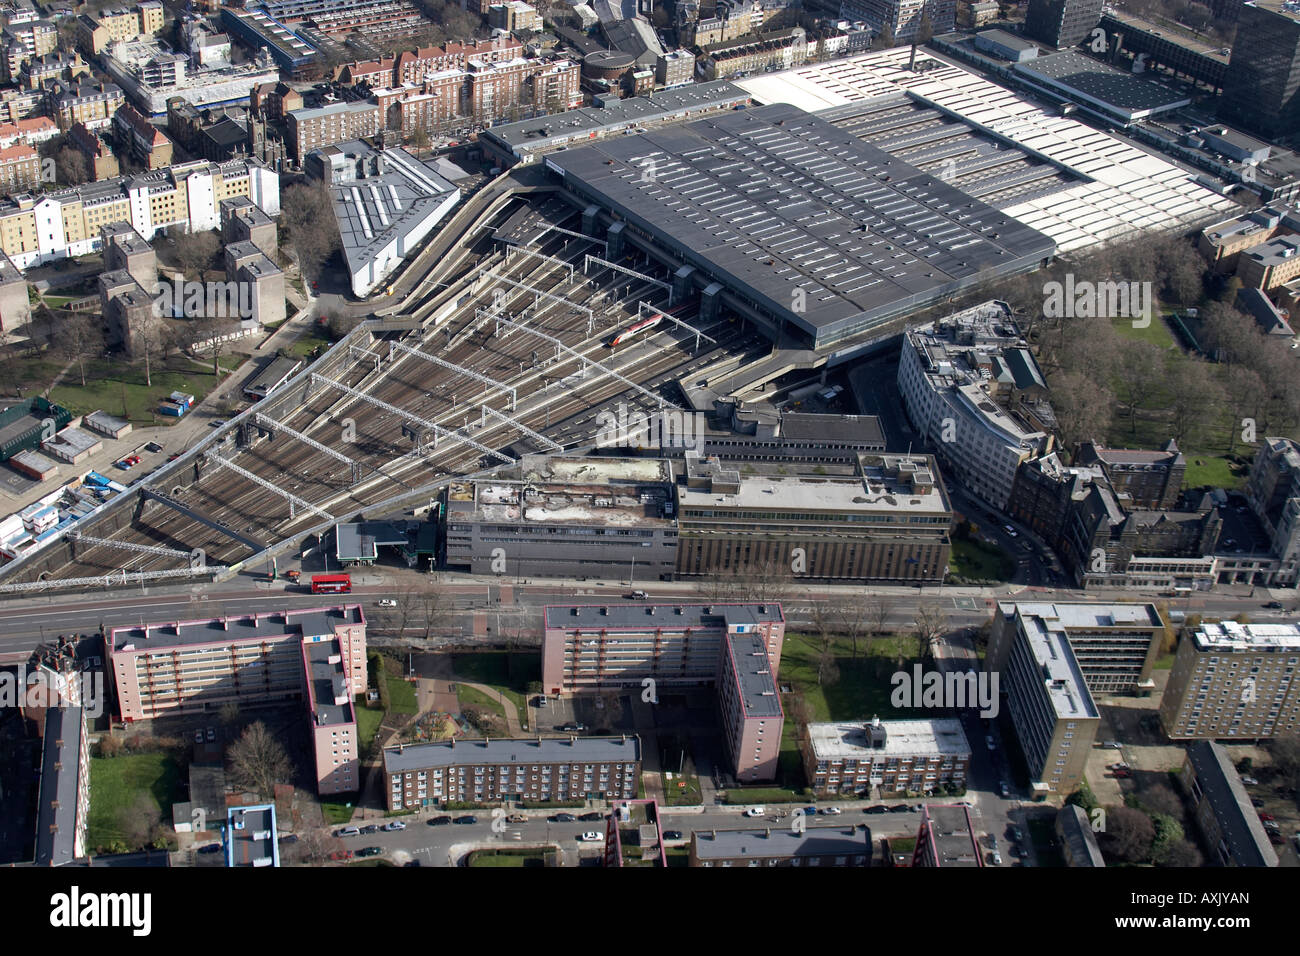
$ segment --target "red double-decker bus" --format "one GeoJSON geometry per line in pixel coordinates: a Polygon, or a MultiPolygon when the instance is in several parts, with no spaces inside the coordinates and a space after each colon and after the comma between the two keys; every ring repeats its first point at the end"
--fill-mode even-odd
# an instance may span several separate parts
{"type": "Polygon", "coordinates": [[[346,574],[327,574],[313,576],[311,580],[311,587],[312,593],[350,593],[352,586],[350,575],[346,574]]]}

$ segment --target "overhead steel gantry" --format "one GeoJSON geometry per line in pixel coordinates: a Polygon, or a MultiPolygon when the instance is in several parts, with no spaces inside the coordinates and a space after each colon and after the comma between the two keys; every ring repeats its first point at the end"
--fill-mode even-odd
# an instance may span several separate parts
{"type": "Polygon", "coordinates": [[[205,453],[205,458],[228,468],[246,479],[287,500],[290,508],[290,518],[296,517],[295,505],[316,513],[333,522],[334,516],[327,511],[306,501],[285,490],[272,482],[262,478],[215,453],[205,453]]]}
{"type": "Polygon", "coordinates": [[[547,224],[542,227],[541,237],[547,232],[557,232],[572,237],[585,240],[591,242],[604,242],[591,236],[581,233],[570,231],[554,225],[547,224]]]}
{"type": "Polygon", "coordinates": [[[484,424],[486,416],[490,415],[500,421],[509,425],[540,444],[549,448],[555,452],[564,452],[564,447],[551,439],[528,428],[512,418],[486,405],[480,404],[481,411],[480,428],[484,424]]]}
{"type": "Polygon", "coordinates": [[[531,256],[568,270],[568,277],[570,281],[574,278],[574,268],[572,264],[556,258],[542,254],[520,246],[510,246],[506,248],[505,258],[507,263],[509,263],[512,253],[516,253],[531,256]]]}
{"type": "Polygon", "coordinates": [[[352,476],[352,483],[355,484],[361,480],[362,465],[348,456],[313,439],[278,421],[260,413],[255,413],[254,420],[256,424],[272,432],[279,431],[350,467],[352,476]]]}
{"type": "Polygon", "coordinates": [[[502,276],[492,271],[487,276],[531,293],[535,296],[534,307],[542,297],[553,302],[587,314],[590,325],[595,319],[591,309],[571,302],[564,298],[532,287],[527,284],[502,276]]]}
{"type": "Polygon", "coordinates": [[[597,263],[602,266],[626,275],[637,278],[652,285],[665,289],[669,292],[669,306],[673,305],[673,286],[669,283],[655,279],[636,271],[594,255],[588,254],[584,257],[584,275],[589,274],[589,268],[592,262],[597,263]]]}
{"type": "Polygon", "coordinates": [[[435,437],[435,449],[438,436],[442,435],[449,439],[462,442],[485,454],[490,455],[507,464],[513,464],[515,460],[460,433],[419,417],[411,413],[338,382],[316,373],[311,373],[309,381],[313,384],[318,382],[340,391],[354,398],[367,402],[393,414],[404,420],[412,421],[432,431],[435,437]]]}
{"type": "Polygon", "coordinates": [[[685,322],[671,315],[666,311],[658,309],[639,299],[638,304],[638,320],[642,317],[646,310],[653,312],[663,319],[671,322],[695,336],[695,350],[698,351],[701,338],[712,344],[717,344],[717,340],[711,337],[685,322]]]}
{"type": "MultiPolygon", "coordinates": [[[[395,342],[390,342],[389,361],[393,360],[396,352],[400,351],[430,362],[443,368],[476,380],[482,383],[487,387],[492,387],[507,391],[510,395],[510,407],[512,411],[516,406],[516,388],[512,386],[501,384],[488,377],[458,365],[453,364],[417,349],[395,342]]],[[[485,310],[478,309],[477,313],[481,313],[485,310]]]]}
{"type": "Polygon", "coordinates": [[[74,544],[74,558],[79,545],[112,547],[135,552],[167,557],[174,557],[189,560],[193,557],[194,553],[166,547],[146,545],[91,536],[77,531],[69,531],[65,537],[74,544]]]}
{"type": "Polygon", "coordinates": [[[679,408],[676,404],[669,401],[603,365],[588,358],[577,351],[565,345],[556,338],[548,334],[497,315],[493,317],[497,323],[522,330],[551,342],[557,348],[557,359],[560,351],[566,352],[583,364],[611,377],[635,391],[657,402],[661,410],[666,407],[679,408]]]}
{"type": "Polygon", "coordinates": [[[120,587],[135,583],[143,584],[147,581],[199,576],[213,573],[218,568],[201,566],[192,566],[184,568],[155,571],[128,572],[123,569],[98,576],[35,581],[30,582],[0,584],[0,593],[24,592],[44,590],[55,588],[71,588],[87,586],[120,587]]]}
{"type": "Polygon", "coordinates": [[[260,552],[266,549],[267,545],[235,530],[180,502],[168,495],[146,488],[140,488],[140,500],[133,520],[138,520],[146,501],[154,501],[175,510],[186,517],[239,542],[255,552],[260,552]]]}

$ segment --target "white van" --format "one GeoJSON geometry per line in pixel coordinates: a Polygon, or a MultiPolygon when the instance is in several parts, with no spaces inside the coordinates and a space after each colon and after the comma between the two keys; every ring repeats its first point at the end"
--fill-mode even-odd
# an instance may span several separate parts
{"type": "Polygon", "coordinates": [[[761,807],[750,807],[744,811],[744,815],[748,817],[761,817],[765,815],[765,808],[760,806],[761,807]]]}

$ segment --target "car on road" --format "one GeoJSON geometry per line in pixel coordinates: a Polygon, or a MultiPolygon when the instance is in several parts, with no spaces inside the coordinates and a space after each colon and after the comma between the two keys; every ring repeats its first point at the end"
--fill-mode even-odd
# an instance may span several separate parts
{"type": "Polygon", "coordinates": [[[635,600],[647,600],[649,596],[648,593],[643,590],[635,590],[630,593],[629,598],[635,600]]]}
{"type": "Polygon", "coordinates": [[[1010,796],[1010,789],[1008,784],[1004,781],[999,783],[999,788],[1000,796],[1005,799],[1010,796]]]}
{"type": "Polygon", "coordinates": [[[1018,536],[1018,532],[1014,528],[1014,527],[1008,524],[1003,526],[1003,530],[1011,537],[1014,538],[1018,536]]]}
{"type": "Polygon", "coordinates": [[[432,817],[426,823],[431,826],[438,826],[452,824],[452,819],[450,816],[442,815],[443,816],[432,817]]]}
{"type": "Polygon", "coordinates": [[[1266,609],[1273,609],[1278,610],[1283,609],[1284,606],[1282,602],[1274,600],[1267,602],[1262,606],[1266,609]]]}
{"type": "Polygon", "coordinates": [[[818,811],[815,806],[806,806],[802,808],[803,814],[807,816],[816,815],[818,811]]]}
{"type": "Polygon", "coordinates": [[[220,852],[223,848],[222,843],[211,843],[198,847],[197,852],[203,854],[208,854],[220,852]]]}
{"type": "Polygon", "coordinates": [[[1113,740],[1108,741],[1104,742],[1103,746],[1107,748],[1116,749],[1122,749],[1122,745],[1119,741],[1113,740]]]}
{"type": "Polygon", "coordinates": [[[556,726],[555,730],[562,732],[583,732],[586,728],[584,724],[571,722],[556,726]]]}
{"type": "Polygon", "coordinates": [[[528,818],[525,814],[519,813],[513,813],[506,817],[507,822],[516,824],[527,823],[528,818]]]}
{"type": "Polygon", "coordinates": [[[577,819],[584,822],[598,821],[603,819],[603,814],[596,812],[590,812],[579,815],[577,819]]]}
{"type": "Polygon", "coordinates": [[[579,839],[583,842],[602,842],[604,839],[601,834],[595,831],[587,831],[582,833],[579,839]]]}
{"type": "Polygon", "coordinates": [[[880,814],[889,812],[889,807],[885,805],[874,805],[864,809],[864,813],[869,814],[880,814]]]}
{"type": "Polygon", "coordinates": [[[987,748],[991,751],[996,750],[996,744],[993,735],[986,735],[986,742],[987,748]]]}
{"type": "Polygon", "coordinates": [[[377,846],[363,847],[355,852],[358,858],[364,858],[378,856],[383,853],[383,849],[377,846]]]}
{"type": "Polygon", "coordinates": [[[827,807],[821,809],[819,812],[823,815],[838,815],[842,814],[842,810],[837,807],[827,807]]]}
{"type": "Polygon", "coordinates": [[[914,808],[909,805],[903,804],[891,806],[888,811],[892,813],[913,812],[914,808]]]}
{"type": "Polygon", "coordinates": [[[1242,783],[1246,785],[1255,786],[1259,785],[1259,781],[1252,776],[1242,776],[1241,779],[1242,783]]]}
{"type": "Polygon", "coordinates": [[[407,823],[400,821],[392,821],[383,825],[382,829],[387,832],[399,831],[407,829],[407,823]]]}
{"type": "Polygon", "coordinates": [[[760,806],[761,807],[752,807],[748,808],[744,811],[744,815],[751,818],[765,816],[765,808],[760,806]]]}
{"type": "Polygon", "coordinates": [[[680,840],[684,838],[682,831],[672,830],[665,830],[662,835],[664,840],[680,840]]]}
{"type": "Polygon", "coordinates": [[[549,818],[551,822],[567,823],[574,822],[578,819],[574,814],[568,813],[559,813],[549,818]]]}
{"type": "Polygon", "coordinates": [[[347,826],[334,831],[333,836],[337,838],[342,838],[359,836],[361,832],[359,828],[354,826],[347,826]]]}
{"type": "Polygon", "coordinates": [[[397,608],[397,601],[393,599],[382,599],[377,602],[377,606],[383,608],[397,608]]]}
{"type": "Polygon", "coordinates": [[[379,832],[380,830],[380,826],[375,824],[372,824],[360,827],[358,832],[362,835],[367,835],[379,832]]]}
{"type": "Polygon", "coordinates": [[[470,815],[463,815],[455,818],[453,822],[460,825],[469,825],[476,824],[478,821],[476,816],[470,815]]]}

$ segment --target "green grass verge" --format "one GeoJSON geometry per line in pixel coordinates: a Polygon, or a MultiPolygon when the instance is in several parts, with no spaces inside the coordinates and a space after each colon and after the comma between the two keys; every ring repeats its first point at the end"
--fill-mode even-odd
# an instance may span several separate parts
{"type": "Polygon", "coordinates": [[[462,708],[470,706],[491,712],[505,718],[505,708],[499,701],[462,682],[457,684],[457,699],[462,708]]]}
{"type": "Polygon", "coordinates": [[[356,808],[350,804],[321,801],[321,807],[324,821],[327,826],[333,826],[346,824],[350,822],[356,808]]]}
{"type": "Polygon", "coordinates": [[[950,559],[953,576],[970,579],[1008,581],[1014,576],[1016,565],[1015,559],[1002,549],[983,541],[967,539],[955,539],[952,543],[950,559]]]}
{"type": "Polygon", "coordinates": [[[165,752],[90,759],[90,807],[88,817],[87,845],[92,849],[109,848],[118,843],[129,851],[142,848],[130,845],[120,826],[122,815],[130,812],[139,794],[145,794],[158,810],[164,823],[170,823],[172,804],[180,799],[181,772],[179,764],[173,756],[165,752]]]}
{"type": "Polygon", "coordinates": [[[670,847],[665,849],[665,862],[668,867],[689,867],[690,852],[688,847],[670,847]]]}
{"type": "MultiPolygon", "coordinates": [[[[50,391],[50,400],[70,409],[74,414],[84,414],[100,409],[119,417],[124,415],[123,403],[125,395],[125,416],[128,420],[139,423],[173,424],[179,420],[156,412],[160,401],[175,390],[193,394],[198,403],[220,382],[211,373],[210,363],[203,367],[178,354],[173,354],[164,362],[154,361],[150,384],[146,384],[143,363],[128,365],[118,359],[86,362],[86,386],[80,385],[80,370],[75,364],[59,385],[50,391]]],[[[34,369],[25,367],[22,381],[33,382],[34,369]]],[[[236,366],[244,361],[240,356],[236,366]]]]}
{"type": "Polygon", "coordinates": [[[358,752],[363,759],[371,747],[376,734],[384,718],[384,711],[378,708],[372,709],[365,707],[365,695],[357,695],[354,707],[356,713],[358,740],[358,752]]]}
{"type": "MultiPolygon", "coordinates": [[[[732,805],[755,805],[783,803],[802,803],[811,798],[800,793],[786,789],[770,787],[764,788],[734,788],[726,792],[725,803],[732,805]]],[[[762,818],[754,818],[761,821],[762,818]]]]}
{"type": "Polygon", "coordinates": [[[516,851],[506,851],[484,850],[471,853],[468,862],[468,867],[509,868],[533,868],[545,866],[545,852],[538,850],[516,851]]]}
{"type": "Polygon", "coordinates": [[[417,705],[415,685],[399,677],[388,675],[386,679],[391,712],[397,714],[408,714],[413,715],[417,713],[417,705]]]}

